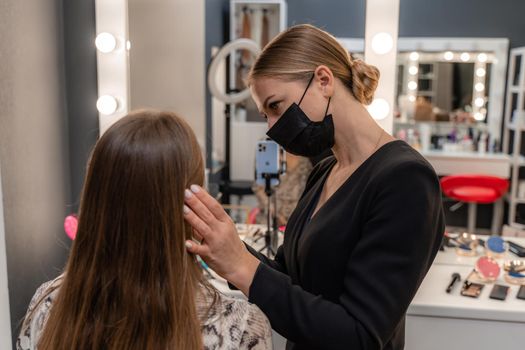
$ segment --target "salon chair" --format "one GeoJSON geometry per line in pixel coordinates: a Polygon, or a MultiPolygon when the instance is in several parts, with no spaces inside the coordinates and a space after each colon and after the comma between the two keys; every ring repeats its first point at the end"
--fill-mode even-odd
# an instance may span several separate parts
{"type": "Polygon", "coordinates": [[[463,203],[468,203],[468,233],[475,233],[477,204],[489,204],[494,203],[494,209],[492,221],[492,234],[499,234],[501,227],[501,221],[503,214],[503,205],[502,198],[509,188],[509,181],[503,178],[492,176],[477,174],[456,174],[458,175],[445,176],[440,180],[443,193],[448,197],[460,202],[459,205],[463,203]]]}

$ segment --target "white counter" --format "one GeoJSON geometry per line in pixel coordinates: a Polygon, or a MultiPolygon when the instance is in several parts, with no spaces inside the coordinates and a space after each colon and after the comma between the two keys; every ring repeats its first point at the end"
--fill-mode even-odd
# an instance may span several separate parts
{"type": "MultiPolygon", "coordinates": [[[[432,266],[407,311],[406,340],[406,350],[471,349],[488,349],[523,350],[525,346],[525,301],[515,298],[519,287],[505,282],[501,275],[495,283],[511,286],[506,301],[495,300],[488,298],[493,284],[486,284],[478,298],[465,297],[460,295],[462,283],[472,270],[475,262],[480,257],[468,257],[456,256],[454,248],[446,248],[446,252],[439,252],[432,266]],[[461,274],[462,281],[457,283],[449,295],[445,290],[449,283],[453,272],[461,274]]],[[[525,245],[525,239],[511,238],[518,244],[525,245]]],[[[508,252],[505,258],[518,259],[508,252]]]]}
{"type": "MultiPolygon", "coordinates": [[[[482,253],[481,248],[477,257],[465,257],[456,255],[454,248],[446,248],[445,252],[439,252],[432,266],[407,311],[406,338],[406,350],[455,350],[476,349],[521,350],[525,349],[525,301],[517,299],[516,295],[519,287],[506,283],[501,276],[496,283],[510,286],[509,293],[505,302],[488,298],[493,284],[487,284],[477,299],[461,296],[460,291],[463,281],[472,270],[475,262],[482,253]],[[450,295],[445,292],[453,272],[457,272],[461,275],[462,281],[456,283],[450,295]]],[[[212,282],[221,292],[231,296],[246,298],[240,291],[231,291],[224,280],[217,276],[212,282]]],[[[274,332],[274,350],[284,349],[284,338],[274,332]]],[[[525,239],[512,237],[511,240],[525,246],[525,239]]],[[[514,255],[508,253],[504,258],[517,259],[514,255]]]]}
{"type": "Polygon", "coordinates": [[[452,152],[434,151],[421,151],[421,153],[432,165],[438,175],[465,174],[481,174],[497,176],[505,178],[510,178],[510,158],[507,154],[501,153],[458,152],[452,152]]]}

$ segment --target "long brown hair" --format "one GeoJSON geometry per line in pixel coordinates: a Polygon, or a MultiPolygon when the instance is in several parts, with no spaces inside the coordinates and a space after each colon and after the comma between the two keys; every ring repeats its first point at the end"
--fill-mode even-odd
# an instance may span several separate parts
{"type": "Polygon", "coordinates": [[[169,112],[144,110],[132,113],[115,123],[98,141],[92,153],[82,194],[77,235],[73,244],[62,282],[38,346],[40,350],[75,349],[203,349],[201,327],[195,306],[199,285],[204,283],[202,272],[194,256],[186,252],[184,242],[192,237],[192,228],[183,221],[184,190],[192,184],[202,185],[204,173],[200,148],[190,127],[180,118],[169,112]]]}
{"type": "Polygon", "coordinates": [[[289,81],[296,80],[302,80],[307,81],[318,66],[324,65],[331,69],[333,73],[351,92],[358,102],[366,105],[372,103],[374,91],[377,87],[379,78],[379,71],[375,66],[369,65],[358,59],[352,59],[347,50],[329,33],[309,24],[303,24],[293,26],[282,32],[266,45],[255,61],[248,76],[248,85],[260,77],[271,77],[289,81]]]}

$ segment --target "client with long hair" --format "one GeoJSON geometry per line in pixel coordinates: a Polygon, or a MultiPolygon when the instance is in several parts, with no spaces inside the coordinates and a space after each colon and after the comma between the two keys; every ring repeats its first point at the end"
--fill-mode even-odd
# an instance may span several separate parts
{"type": "Polygon", "coordinates": [[[78,230],[63,275],[40,286],[31,302],[16,345],[17,349],[59,350],[84,349],[160,349],[194,350],[199,349],[271,349],[271,330],[268,320],[255,305],[219,294],[205,279],[196,257],[185,250],[184,242],[192,237],[192,228],[183,219],[184,190],[192,184],[203,184],[203,162],[199,146],[191,129],[182,119],[169,112],[144,110],[131,113],[110,127],[98,141],[90,158],[80,204],[78,230]]]}

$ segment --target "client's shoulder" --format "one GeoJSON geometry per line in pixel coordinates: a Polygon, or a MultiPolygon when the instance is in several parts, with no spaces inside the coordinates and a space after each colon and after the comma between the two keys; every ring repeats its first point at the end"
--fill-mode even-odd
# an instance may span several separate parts
{"type": "Polygon", "coordinates": [[[250,348],[257,349],[271,349],[271,327],[267,318],[264,314],[256,305],[252,304],[245,300],[228,296],[218,293],[213,304],[213,296],[209,296],[209,291],[206,300],[207,305],[198,305],[199,314],[206,316],[202,319],[203,329],[203,335],[205,344],[217,342],[224,344],[231,344],[240,349],[250,348]]]}

